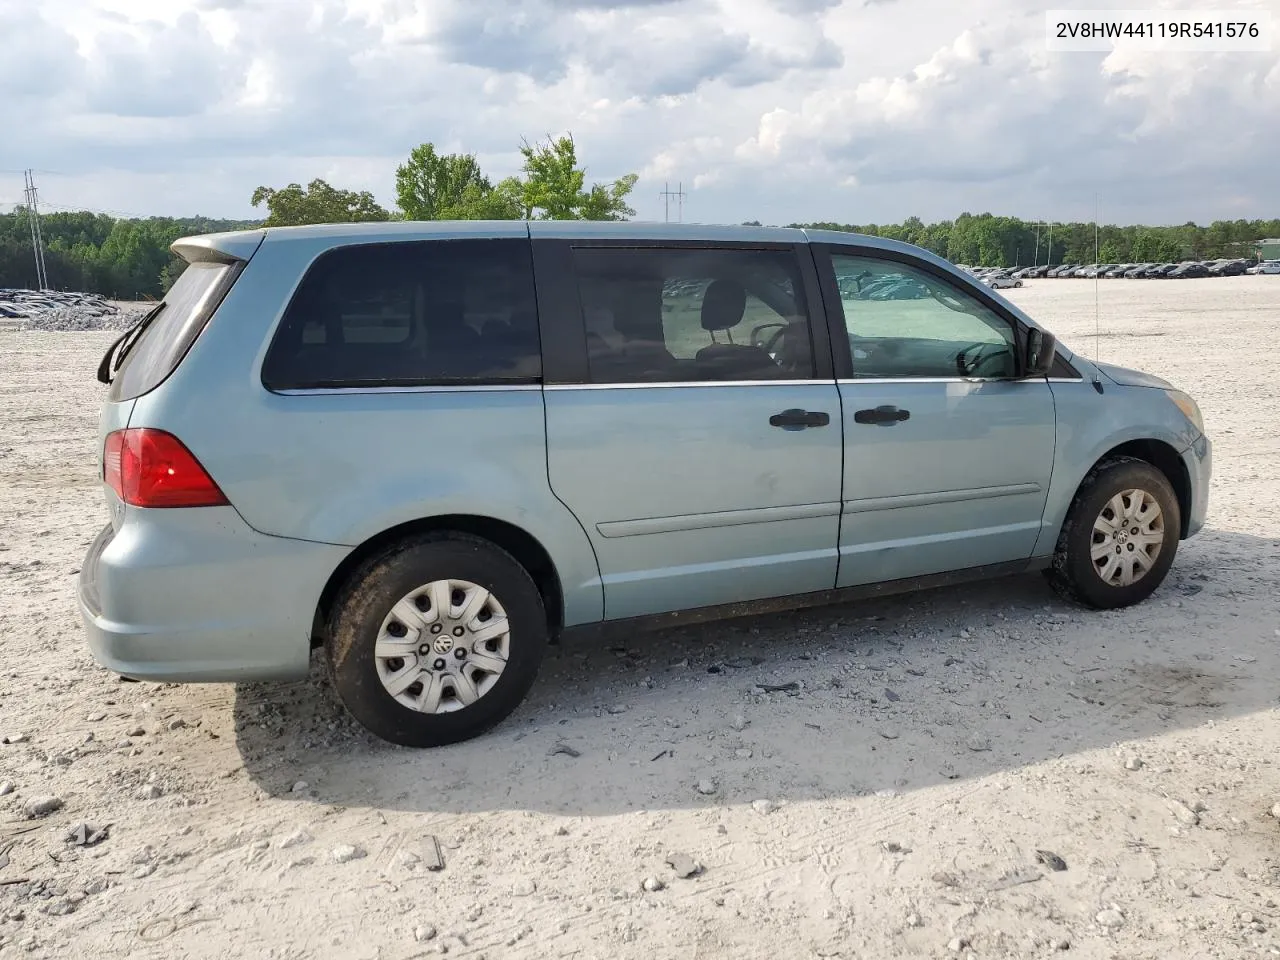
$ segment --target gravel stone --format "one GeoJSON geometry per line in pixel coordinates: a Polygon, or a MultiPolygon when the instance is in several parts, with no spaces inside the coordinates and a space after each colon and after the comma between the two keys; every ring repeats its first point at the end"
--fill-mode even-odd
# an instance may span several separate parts
{"type": "Polygon", "coordinates": [[[124,734],[128,737],[140,737],[145,736],[147,731],[143,726],[139,724],[132,727],[124,734]]]}
{"type": "Polygon", "coordinates": [[[948,942],[947,949],[954,953],[960,953],[970,948],[970,942],[968,938],[960,937],[956,937],[948,942]]]}
{"type": "Polygon", "coordinates": [[[648,876],[642,882],[642,889],[648,892],[657,892],[665,889],[665,883],[659,878],[655,876],[648,876]]]}
{"type": "Polygon", "coordinates": [[[1192,808],[1181,802],[1173,801],[1170,805],[1174,816],[1183,824],[1189,826],[1196,826],[1199,822],[1199,815],[1192,808]]]}
{"type": "Polygon", "coordinates": [[[279,840],[278,845],[280,849],[286,849],[301,845],[309,842],[314,838],[304,829],[300,828],[288,834],[279,840]]]}
{"type": "Polygon", "coordinates": [[[1125,760],[1124,765],[1125,769],[1131,771],[1136,771],[1142,769],[1144,762],[1140,757],[1134,756],[1130,756],[1125,760]]]}
{"type": "Polygon", "coordinates": [[[1095,918],[1096,922],[1102,927],[1113,930],[1118,929],[1124,925],[1125,919],[1122,913],[1118,909],[1112,908],[1108,908],[1098,913],[1095,918]]]}
{"type": "Polygon", "coordinates": [[[291,792],[297,794],[305,792],[309,787],[309,783],[304,780],[299,780],[292,785],[291,792]]]}
{"type": "Polygon", "coordinates": [[[765,798],[760,798],[752,802],[752,808],[758,813],[762,815],[769,815],[777,809],[777,804],[772,800],[765,798]]]}
{"type": "Polygon", "coordinates": [[[512,887],[512,895],[520,897],[529,896],[536,892],[536,885],[534,881],[530,879],[525,878],[516,881],[512,887]]]}
{"type": "Polygon", "coordinates": [[[714,795],[717,791],[717,786],[714,780],[706,779],[702,779],[696,784],[696,789],[699,794],[706,795],[714,795]]]}
{"type": "Polygon", "coordinates": [[[45,817],[63,807],[63,800],[57,796],[47,795],[30,798],[24,803],[22,809],[25,816],[30,819],[45,817]]]}
{"type": "Polygon", "coordinates": [[[156,800],[163,796],[163,790],[161,786],[154,783],[143,786],[138,793],[140,799],[147,800],[156,800]]]}
{"type": "Polygon", "coordinates": [[[331,851],[331,857],[337,863],[345,863],[366,857],[366,853],[363,849],[357,846],[344,844],[336,847],[331,851]]]}
{"type": "MultiPolygon", "coordinates": [[[[15,792],[16,786],[12,780],[6,780],[0,783],[0,796],[5,796],[15,792]]],[[[1279,803],[1276,807],[1280,807],[1279,803]]]]}
{"type": "Polygon", "coordinates": [[[415,927],[413,934],[415,941],[420,942],[430,941],[436,937],[437,931],[434,926],[428,924],[415,927]]]}

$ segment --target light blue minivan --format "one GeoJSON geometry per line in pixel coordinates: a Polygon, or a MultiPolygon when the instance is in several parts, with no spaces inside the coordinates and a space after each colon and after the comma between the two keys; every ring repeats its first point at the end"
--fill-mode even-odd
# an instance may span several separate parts
{"type": "Polygon", "coordinates": [[[82,564],[79,597],[91,649],[101,664],[128,677],[175,681],[287,680],[306,676],[312,647],[325,646],[337,691],[351,713],[379,737],[424,747],[468,739],[504,719],[530,690],[547,642],[567,631],[675,623],[795,607],[1042,568],[1063,595],[1097,609],[1141,602],[1165,579],[1180,541],[1203,526],[1212,458],[1195,401],[1160,378],[1076,357],[1000,295],[926,250],[874,237],[794,229],[568,222],[400,223],[263,229],[180,240],[172,249],[189,264],[164,301],[105,355],[98,377],[111,385],[101,420],[102,475],[111,518],[82,564]]]}

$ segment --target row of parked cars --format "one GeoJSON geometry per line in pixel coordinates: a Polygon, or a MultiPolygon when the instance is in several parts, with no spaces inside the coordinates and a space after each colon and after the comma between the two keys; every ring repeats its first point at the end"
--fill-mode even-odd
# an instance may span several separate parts
{"type": "Polygon", "coordinates": [[[1177,263],[1079,264],[1043,265],[1020,268],[978,268],[959,265],[992,288],[1020,287],[1024,279],[1041,278],[1122,278],[1135,279],[1192,278],[1264,274],[1280,275],[1280,260],[1220,259],[1177,263]]]}

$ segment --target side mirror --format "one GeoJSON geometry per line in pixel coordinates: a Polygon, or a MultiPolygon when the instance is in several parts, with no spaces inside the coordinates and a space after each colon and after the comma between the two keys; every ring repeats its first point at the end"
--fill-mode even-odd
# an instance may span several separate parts
{"type": "Polygon", "coordinates": [[[1029,332],[1027,337],[1024,370],[1024,378],[1038,378],[1048,376],[1054,365],[1056,357],[1056,337],[1052,334],[1033,327],[1029,332]]]}

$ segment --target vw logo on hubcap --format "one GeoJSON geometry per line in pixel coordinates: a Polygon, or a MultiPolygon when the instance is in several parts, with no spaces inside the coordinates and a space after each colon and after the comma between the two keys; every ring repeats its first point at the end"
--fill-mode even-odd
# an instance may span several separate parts
{"type": "Polygon", "coordinates": [[[433,646],[435,651],[440,654],[448,653],[454,647],[454,642],[452,638],[446,634],[442,634],[437,636],[433,642],[433,646]]]}

